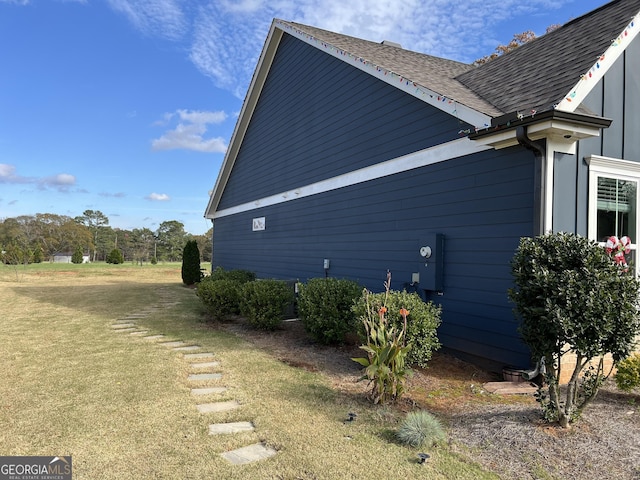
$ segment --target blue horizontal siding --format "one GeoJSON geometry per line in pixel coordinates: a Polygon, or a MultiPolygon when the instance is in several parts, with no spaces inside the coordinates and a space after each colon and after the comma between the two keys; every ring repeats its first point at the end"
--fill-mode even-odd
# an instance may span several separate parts
{"type": "Polygon", "coordinates": [[[456,119],[349,65],[289,35],[284,34],[258,101],[219,204],[222,209],[302,186],[440,144],[445,139],[457,139],[460,128],[469,128],[456,119]]]}
{"type": "Polygon", "coordinates": [[[382,290],[386,270],[392,271],[392,288],[401,289],[410,282],[412,272],[419,272],[423,261],[418,253],[421,238],[428,232],[444,233],[444,291],[442,296],[428,296],[443,306],[443,321],[439,334],[444,346],[503,364],[520,364],[529,354],[520,339],[506,291],[512,286],[510,262],[521,237],[532,235],[533,211],[533,154],[515,147],[499,151],[491,151],[456,159],[325,193],[218,219],[214,223],[214,265],[253,270],[260,276],[303,280],[324,275],[323,258],[331,259],[330,276],[357,280],[374,291],[382,290]],[[266,217],[266,230],[259,232],[251,232],[252,217],[266,217]]]}

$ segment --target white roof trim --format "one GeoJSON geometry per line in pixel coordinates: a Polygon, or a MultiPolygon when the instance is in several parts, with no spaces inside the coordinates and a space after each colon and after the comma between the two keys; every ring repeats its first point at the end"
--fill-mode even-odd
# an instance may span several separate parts
{"type": "Polygon", "coordinates": [[[578,83],[570,90],[562,101],[553,108],[568,112],[574,112],[594,87],[604,76],[617,59],[622,55],[626,48],[640,32],[640,11],[630,22],[618,37],[614,40],[606,51],[598,57],[596,61],[589,71],[582,75],[578,83]]]}
{"type": "Polygon", "coordinates": [[[491,117],[478,111],[459,103],[454,99],[438,93],[415,82],[410,79],[353,54],[330,44],[296,28],[288,23],[280,20],[274,20],[276,26],[296,38],[374,77],[419,99],[432,106],[473,126],[480,128],[491,124],[491,117]]]}
{"type": "Polygon", "coordinates": [[[402,172],[491,149],[491,147],[484,146],[465,137],[423,150],[324,180],[269,196],[261,198],[209,214],[207,218],[213,219],[250,211],[327,192],[341,188],[350,186],[402,172]]]}
{"type": "Polygon", "coordinates": [[[238,118],[227,150],[205,212],[205,218],[211,218],[210,212],[216,209],[231,172],[244,137],[263,87],[282,36],[282,30],[276,30],[273,22],[260,56],[238,118]]]}

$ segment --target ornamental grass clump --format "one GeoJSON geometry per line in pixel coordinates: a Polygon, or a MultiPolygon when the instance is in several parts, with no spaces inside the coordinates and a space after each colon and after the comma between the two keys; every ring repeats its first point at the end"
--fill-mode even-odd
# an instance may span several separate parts
{"type": "MultiPolygon", "coordinates": [[[[400,329],[388,321],[386,305],[381,306],[376,314],[372,314],[368,301],[370,292],[365,289],[363,293],[367,307],[365,315],[361,318],[366,332],[367,344],[359,347],[367,353],[367,357],[352,359],[364,367],[364,373],[360,380],[368,379],[371,387],[369,395],[374,404],[382,404],[395,401],[402,396],[407,377],[412,372],[406,365],[407,355],[411,349],[411,344],[406,344],[406,320],[410,312],[402,307],[400,314],[405,319],[400,329]]],[[[391,274],[388,272],[385,287],[387,294],[390,288],[391,274]]]]}
{"type": "Polygon", "coordinates": [[[409,412],[396,433],[397,439],[403,444],[416,448],[423,447],[429,447],[442,442],[446,439],[446,434],[439,420],[428,412],[424,411],[409,412]]]}

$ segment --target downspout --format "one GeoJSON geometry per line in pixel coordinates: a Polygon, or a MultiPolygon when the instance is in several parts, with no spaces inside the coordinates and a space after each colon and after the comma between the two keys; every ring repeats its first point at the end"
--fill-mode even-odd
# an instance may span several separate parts
{"type": "Polygon", "coordinates": [[[518,126],[516,129],[516,138],[519,144],[534,153],[535,160],[534,169],[534,208],[533,231],[533,236],[537,236],[544,233],[545,202],[545,192],[544,179],[546,175],[546,149],[542,146],[530,139],[527,134],[527,126],[518,126]]]}

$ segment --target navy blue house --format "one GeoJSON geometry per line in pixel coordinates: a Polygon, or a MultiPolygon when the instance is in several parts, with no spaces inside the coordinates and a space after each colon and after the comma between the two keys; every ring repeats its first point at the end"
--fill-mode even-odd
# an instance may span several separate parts
{"type": "Polygon", "coordinates": [[[639,237],[637,222],[640,151],[640,0],[616,0],[484,65],[474,66],[410,51],[390,42],[376,43],[278,19],[273,21],[204,217],[213,220],[213,267],[250,269],[260,277],[304,280],[325,275],[354,279],[376,292],[382,290],[387,270],[392,272],[392,288],[413,290],[443,306],[443,322],[438,334],[443,345],[458,356],[487,365],[530,366],[530,354],[520,338],[507,291],[512,285],[510,262],[520,238],[550,231],[574,232],[601,241],[609,235],[629,235],[634,243],[639,237]]]}

